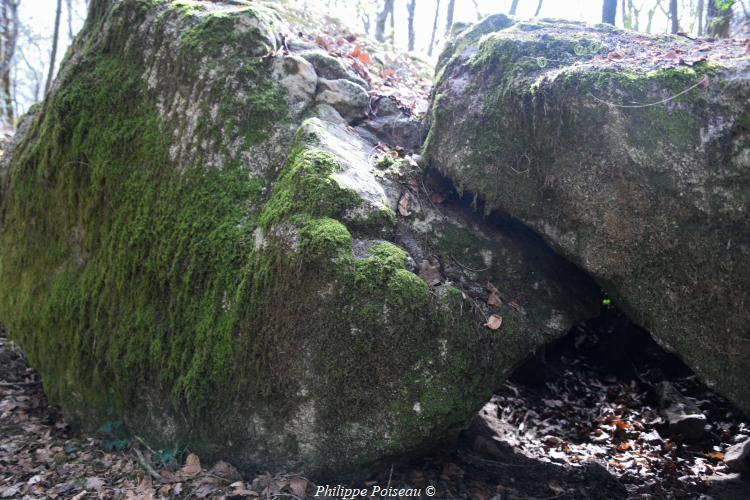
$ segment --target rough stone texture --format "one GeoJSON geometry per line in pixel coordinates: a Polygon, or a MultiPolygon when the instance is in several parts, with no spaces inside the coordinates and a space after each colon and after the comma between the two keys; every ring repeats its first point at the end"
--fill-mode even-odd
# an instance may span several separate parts
{"type": "Polygon", "coordinates": [[[313,64],[318,75],[322,78],[331,80],[344,79],[348,80],[366,89],[370,87],[366,81],[349,71],[339,59],[320,49],[306,50],[300,53],[302,56],[313,64]]]}
{"type": "Polygon", "coordinates": [[[729,469],[734,472],[745,473],[750,472],[750,439],[729,448],[725,454],[724,460],[729,469]]]}
{"type": "Polygon", "coordinates": [[[532,234],[512,222],[487,224],[464,206],[435,206],[425,195],[417,170],[398,160],[384,167],[371,156],[376,146],[356,134],[333,109],[321,104],[319,75],[298,55],[275,50],[285,14],[270,2],[253,2],[250,7],[209,1],[93,0],[89,17],[47,100],[35,110],[3,171],[0,232],[0,319],[40,373],[48,397],[78,424],[94,428],[117,421],[158,448],[188,448],[207,460],[223,458],[247,470],[298,470],[315,477],[336,477],[391,457],[420,451],[467,422],[500,382],[526,356],[596,310],[598,293],[587,277],[553,253],[532,234]],[[429,261],[440,280],[431,288],[414,273],[419,262],[429,261]],[[497,287],[504,304],[493,308],[486,304],[488,280],[497,287]],[[499,331],[481,327],[491,313],[504,316],[499,331]],[[406,218],[395,214],[406,189],[412,194],[406,218]]]}
{"type": "Polygon", "coordinates": [[[318,83],[318,94],[317,98],[318,102],[330,105],[338,111],[341,116],[349,121],[353,121],[361,119],[365,117],[368,111],[369,103],[369,97],[364,88],[346,79],[328,80],[323,78],[319,78],[318,83]]]}
{"type": "Polygon", "coordinates": [[[387,97],[380,97],[373,105],[373,116],[362,125],[362,129],[366,132],[372,133],[379,140],[394,147],[399,147],[411,150],[417,150],[421,148],[425,133],[424,125],[399,108],[393,100],[387,97]]]}
{"type": "Polygon", "coordinates": [[[700,46],[683,38],[626,33],[607,26],[557,22],[514,22],[503,16],[494,16],[461,33],[440,57],[439,80],[434,91],[430,131],[424,151],[427,161],[458,186],[484,200],[488,210],[498,209],[528,225],[559,252],[591,274],[629,316],[652,333],[662,345],[674,351],[704,379],[745,410],[750,412],[750,326],[750,107],[750,64],[739,41],[716,41],[706,53],[709,61],[688,66],[670,62],[665,54],[677,50],[686,58],[700,46]],[[659,54],[656,65],[646,56],[651,50],[659,54]]]}

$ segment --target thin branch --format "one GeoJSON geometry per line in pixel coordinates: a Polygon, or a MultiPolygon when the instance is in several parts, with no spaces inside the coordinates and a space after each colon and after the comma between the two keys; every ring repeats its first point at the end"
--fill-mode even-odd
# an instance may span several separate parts
{"type": "Polygon", "coordinates": [[[653,103],[633,105],[625,105],[612,103],[602,99],[592,93],[588,93],[596,100],[611,107],[626,108],[645,108],[664,104],[677,98],[708,82],[708,77],[704,76],[700,81],[677,94],[653,103]]]}
{"type": "Polygon", "coordinates": [[[157,480],[161,480],[162,478],[153,468],[146,460],[141,451],[134,447],[133,449],[140,464],[147,473],[153,478],[157,480]]]}
{"type": "Polygon", "coordinates": [[[490,269],[490,267],[486,267],[482,269],[474,269],[464,265],[460,262],[452,255],[450,255],[453,261],[458,265],[466,270],[473,272],[482,272],[486,271],[490,269]]]}

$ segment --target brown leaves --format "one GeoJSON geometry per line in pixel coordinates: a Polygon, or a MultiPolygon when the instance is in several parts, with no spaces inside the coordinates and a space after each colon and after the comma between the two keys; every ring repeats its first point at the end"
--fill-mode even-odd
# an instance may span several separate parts
{"type": "Polygon", "coordinates": [[[392,52],[385,46],[370,43],[366,40],[358,40],[356,36],[349,33],[341,33],[341,26],[336,24],[316,26],[307,23],[296,27],[297,36],[305,41],[314,42],[334,57],[338,57],[351,72],[359,76],[369,84],[371,96],[387,96],[393,98],[402,110],[420,114],[426,112],[432,84],[431,79],[432,69],[429,64],[399,52],[392,52]]]}
{"type": "Polygon", "coordinates": [[[440,273],[437,265],[432,265],[428,260],[423,260],[419,266],[419,270],[418,274],[421,279],[429,286],[434,286],[439,284],[443,279],[440,273]]]}
{"type": "Polygon", "coordinates": [[[502,306],[502,301],[497,293],[493,291],[494,292],[491,292],[487,300],[487,304],[491,306],[498,307],[502,306]]]}
{"type": "Polygon", "coordinates": [[[361,63],[367,65],[371,65],[372,61],[371,57],[365,52],[363,50],[361,46],[358,45],[349,53],[349,57],[353,58],[357,60],[361,63]]]}
{"type": "Polygon", "coordinates": [[[289,488],[292,494],[298,497],[304,497],[309,483],[306,479],[300,477],[296,477],[291,478],[289,482],[289,488]]]}
{"type": "Polygon", "coordinates": [[[199,458],[196,454],[192,453],[188,455],[185,463],[180,472],[185,476],[194,476],[201,473],[202,469],[199,458]]]}
{"type": "Polygon", "coordinates": [[[259,498],[260,494],[252,490],[246,489],[246,484],[242,481],[238,481],[231,484],[230,496],[234,497],[259,498]]]}
{"type": "Polygon", "coordinates": [[[494,314],[489,317],[487,321],[483,326],[484,326],[492,330],[497,330],[501,327],[502,323],[503,320],[501,316],[494,314]]]}
{"type": "Polygon", "coordinates": [[[430,195],[430,199],[432,203],[436,204],[440,204],[444,202],[446,198],[446,194],[442,193],[434,192],[430,195]]]}
{"type": "Polygon", "coordinates": [[[617,451],[622,452],[629,450],[632,446],[629,442],[625,441],[620,443],[616,446],[617,451]]]}
{"type": "Polygon", "coordinates": [[[230,482],[240,480],[241,476],[238,470],[232,465],[228,463],[223,461],[219,461],[213,466],[209,472],[213,475],[226,480],[230,482]]]}
{"type": "Polygon", "coordinates": [[[401,197],[398,204],[398,210],[400,215],[404,217],[408,217],[411,213],[408,208],[409,206],[410,194],[407,190],[401,197]]]}
{"type": "Polygon", "coordinates": [[[700,42],[686,39],[682,40],[671,40],[667,46],[664,42],[647,38],[633,37],[619,37],[614,41],[617,45],[604,55],[596,55],[584,63],[594,66],[606,66],[615,65],[619,67],[623,65],[648,69],[658,68],[663,69],[681,66],[693,66],[704,61],[733,60],[746,56],[750,51],[750,45],[743,41],[730,39],[714,40],[710,42],[700,42]]]}
{"type": "Polygon", "coordinates": [[[706,457],[713,460],[719,461],[723,461],[725,457],[724,453],[718,452],[710,452],[705,454],[706,457]]]}

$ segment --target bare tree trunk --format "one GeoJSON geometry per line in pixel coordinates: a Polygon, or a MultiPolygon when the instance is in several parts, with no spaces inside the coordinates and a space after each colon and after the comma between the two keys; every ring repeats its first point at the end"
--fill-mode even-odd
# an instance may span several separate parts
{"type": "Polygon", "coordinates": [[[661,0],[657,0],[656,4],[650,9],[647,12],[647,21],[646,32],[651,34],[652,30],[652,26],[653,18],[657,9],[661,7],[661,0]]]}
{"type": "Polygon", "coordinates": [[[697,16],[698,20],[697,31],[698,36],[702,36],[704,28],[703,24],[704,8],[704,0],[698,0],[697,11],[697,16]]]}
{"type": "Polygon", "coordinates": [[[724,38],[728,38],[733,14],[733,0],[725,0],[721,1],[713,0],[708,0],[708,6],[706,19],[707,23],[706,33],[713,37],[724,38]]]}
{"type": "Polygon", "coordinates": [[[447,12],[445,32],[446,36],[450,31],[451,27],[453,23],[454,12],[455,8],[455,0],[449,0],[447,8],[447,12]]]}
{"type": "Polygon", "coordinates": [[[72,41],[73,37],[74,37],[72,20],[73,18],[73,4],[72,0],[66,0],[67,20],[68,35],[68,39],[72,41]]]}
{"type": "Polygon", "coordinates": [[[603,0],[602,18],[602,22],[609,24],[614,25],[616,20],[617,0],[603,0]]]}
{"type": "Polygon", "coordinates": [[[18,8],[19,0],[2,0],[0,18],[2,33],[0,40],[0,89],[2,92],[2,120],[11,127],[14,127],[15,109],[13,98],[13,79],[11,75],[12,65],[17,45],[18,35],[18,8]]]}
{"type": "Polygon", "coordinates": [[[389,43],[394,47],[395,41],[395,26],[394,1],[391,1],[389,10],[390,20],[390,31],[388,35],[389,43]]]}
{"type": "Polygon", "coordinates": [[[383,42],[385,41],[385,29],[389,14],[391,14],[392,17],[394,0],[384,0],[383,8],[378,15],[376,21],[376,28],[375,37],[378,41],[383,42]]]}
{"type": "Polygon", "coordinates": [[[415,39],[414,20],[416,4],[416,0],[409,0],[409,3],[407,4],[408,16],[408,50],[413,52],[415,44],[415,39]]]}
{"type": "Polygon", "coordinates": [[[430,42],[428,49],[428,56],[432,56],[434,48],[435,43],[435,39],[437,28],[439,16],[440,8],[440,0],[437,0],[435,13],[430,42]]]}
{"type": "Polygon", "coordinates": [[[57,0],[54,28],[50,58],[49,68],[45,88],[45,95],[49,90],[53,80],[57,54],[60,23],[62,4],[62,0],[57,0]]]}
{"type": "Polygon", "coordinates": [[[480,21],[482,18],[483,17],[479,9],[478,2],[477,0],[472,0],[476,16],[477,21],[480,21]]]}
{"type": "Polygon", "coordinates": [[[517,8],[519,1],[520,0],[512,0],[511,6],[509,12],[510,15],[516,15],[517,8]]]}
{"type": "Polygon", "coordinates": [[[678,6],[677,0],[670,0],[669,9],[669,15],[671,22],[671,33],[675,34],[680,31],[679,25],[678,6]]]}
{"type": "Polygon", "coordinates": [[[535,12],[534,17],[538,17],[542,7],[543,5],[543,1],[545,0],[538,0],[538,3],[535,12]]]}
{"type": "Polygon", "coordinates": [[[628,15],[630,26],[626,26],[627,28],[632,29],[639,32],[639,20],[640,14],[642,7],[640,9],[635,7],[632,0],[628,0],[628,15]]]}

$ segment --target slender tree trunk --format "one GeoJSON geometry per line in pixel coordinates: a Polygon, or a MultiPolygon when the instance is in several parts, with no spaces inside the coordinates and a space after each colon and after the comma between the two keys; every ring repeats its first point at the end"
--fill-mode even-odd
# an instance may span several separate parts
{"type": "Polygon", "coordinates": [[[543,3],[544,0],[538,0],[538,3],[535,12],[534,17],[538,17],[540,13],[543,3]]]}
{"type": "Polygon", "coordinates": [[[376,27],[375,38],[380,42],[385,42],[385,29],[389,14],[392,15],[393,9],[394,0],[384,0],[383,8],[378,15],[376,21],[376,27]]]}
{"type": "Polygon", "coordinates": [[[679,22],[678,8],[678,4],[677,0],[670,0],[669,9],[669,15],[671,23],[671,33],[675,34],[680,31],[679,22]]]}
{"type": "Polygon", "coordinates": [[[408,15],[408,50],[413,51],[415,47],[415,38],[414,21],[416,4],[416,0],[409,0],[407,5],[408,15]]]}
{"type": "Polygon", "coordinates": [[[519,0],[512,0],[511,6],[509,12],[510,15],[516,15],[517,8],[518,6],[519,0]]]}
{"type": "Polygon", "coordinates": [[[446,35],[450,33],[450,30],[453,23],[454,12],[455,8],[455,0],[449,0],[447,8],[447,12],[445,32],[446,35]]]}
{"type": "Polygon", "coordinates": [[[704,28],[703,23],[703,19],[705,7],[704,4],[704,0],[698,0],[697,9],[697,32],[698,36],[702,36],[704,28]]]}
{"type": "Polygon", "coordinates": [[[73,19],[73,0],[66,0],[67,19],[68,39],[72,41],[74,36],[72,19],[73,19]]]}
{"type": "Polygon", "coordinates": [[[660,6],[661,8],[661,0],[657,0],[656,4],[650,9],[647,12],[647,23],[646,30],[647,34],[652,32],[652,27],[653,19],[656,11],[660,6]]]}
{"type": "Polygon", "coordinates": [[[49,68],[45,88],[45,95],[49,90],[53,80],[57,53],[62,5],[62,0],[57,0],[54,28],[50,58],[49,68]]]}
{"type": "Polygon", "coordinates": [[[639,31],[639,21],[640,13],[642,9],[637,9],[634,5],[632,0],[628,0],[628,15],[630,22],[630,29],[637,31],[639,31]]]}
{"type": "Polygon", "coordinates": [[[472,0],[476,16],[477,21],[480,21],[482,18],[483,17],[479,9],[478,2],[477,0],[472,0]]]}
{"type": "Polygon", "coordinates": [[[602,22],[609,24],[614,25],[616,20],[617,0],[603,0],[602,18],[602,22]]]}
{"type": "Polygon", "coordinates": [[[439,16],[440,8],[440,0],[437,0],[436,5],[434,19],[431,36],[430,43],[428,49],[428,56],[432,56],[434,48],[437,28],[439,16]]]}
{"type": "Polygon", "coordinates": [[[2,114],[0,118],[9,126],[14,128],[15,112],[13,93],[14,83],[11,71],[16,49],[18,36],[18,0],[2,0],[0,16],[2,32],[0,35],[0,90],[2,93],[2,114]]]}
{"type": "Polygon", "coordinates": [[[713,37],[724,38],[729,37],[730,28],[733,15],[733,0],[708,0],[708,4],[706,20],[707,22],[706,33],[713,37]]]}
{"type": "Polygon", "coordinates": [[[389,43],[393,46],[395,43],[395,26],[394,1],[391,1],[389,10],[390,20],[390,31],[388,35],[389,43]]]}

